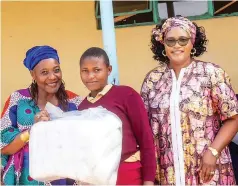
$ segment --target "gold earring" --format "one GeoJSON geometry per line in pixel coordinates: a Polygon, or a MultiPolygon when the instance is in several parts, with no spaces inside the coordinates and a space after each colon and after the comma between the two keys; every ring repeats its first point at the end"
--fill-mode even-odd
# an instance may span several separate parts
{"type": "Polygon", "coordinates": [[[194,47],[191,51],[191,55],[194,56],[196,53],[196,49],[194,47]]]}
{"type": "Polygon", "coordinates": [[[166,56],[165,49],[164,51],[163,49],[162,54],[165,58],[166,56]]]}

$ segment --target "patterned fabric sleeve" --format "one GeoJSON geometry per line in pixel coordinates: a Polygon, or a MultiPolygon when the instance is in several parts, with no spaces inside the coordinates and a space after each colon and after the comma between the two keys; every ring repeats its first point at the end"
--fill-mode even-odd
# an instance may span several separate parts
{"type": "Polygon", "coordinates": [[[1,117],[1,138],[0,147],[1,149],[13,141],[15,138],[20,132],[18,128],[17,127],[17,105],[18,101],[17,96],[15,91],[8,99],[5,104],[1,117]]]}
{"type": "Polygon", "coordinates": [[[229,76],[227,75],[225,71],[220,68],[215,68],[215,69],[211,75],[212,86],[212,90],[211,94],[213,103],[214,110],[218,112],[222,121],[223,121],[233,116],[238,114],[238,103],[235,92],[233,90],[231,85],[229,76]]]}
{"type": "Polygon", "coordinates": [[[80,106],[81,101],[82,103],[83,98],[72,92],[68,90],[66,90],[68,97],[69,102],[75,105],[76,107],[75,111],[76,109],[77,111],[79,104],[80,106]]]}
{"type": "Polygon", "coordinates": [[[153,85],[149,78],[149,74],[147,74],[147,76],[145,78],[141,88],[141,92],[140,93],[146,109],[148,114],[149,117],[149,97],[148,97],[150,89],[151,89],[153,85]]]}
{"type": "MultiPolygon", "coordinates": [[[[17,125],[17,114],[16,116],[17,108],[17,104],[18,100],[17,100],[14,92],[8,99],[6,102],[1,115],[1,136],[0,149],[1,149],[13,141],[15,138],[20,132],[18,128],[16,127],[17,125]]],[[[9,156],[7,155],[2,155],[1,153],[1,175],[3,175],[3,172],[4,168],[7,164],[9,156]]],[[[11,174],[14,174],[14,170],[11,168],[9,168],[9,172],[11,172],[11,174]]]]}

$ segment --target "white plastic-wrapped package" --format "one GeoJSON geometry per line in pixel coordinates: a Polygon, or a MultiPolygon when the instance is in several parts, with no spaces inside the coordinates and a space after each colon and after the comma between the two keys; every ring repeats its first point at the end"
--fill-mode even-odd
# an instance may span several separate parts
{"type": "Polygon", "coordinates": [[[33,126],[30,133],[29,150],[29,160],[30,176],[34,179],[40,181],[50,181],[63,178],[70,178],[75,180],[93,184],[116,185],[117,173],[121,155],[122,141],[122,124],[120,119],[115,115],[102,107],[98,107],[80,111],[67,112],[62,118],[47,122],[41,122],[34,125],[33,126]]]}

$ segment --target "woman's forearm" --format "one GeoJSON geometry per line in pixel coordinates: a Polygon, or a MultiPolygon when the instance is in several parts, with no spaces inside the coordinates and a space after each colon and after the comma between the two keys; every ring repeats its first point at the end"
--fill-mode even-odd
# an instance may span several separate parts
{"type": "Polygon", "coordinates": [[[29,131],[25,131],[23,132],[16,136],[16,137],[10,144],[5,147],[1,149],[1,153],[4,155],[11,155],[16,153],[17,152],[26,145],[26,143],[29,139],[29,131]]]}
{"type": "Polygon", "coordinates": [[[220,152],[228,145],[235,135],[237,133],[238,129],[238,115],[236,115],[231,118],[226,120],[223,122],[223,126],[220,129],[214,141],[212,142],[211,147],[215,148],[218,152],[220,152]]]}

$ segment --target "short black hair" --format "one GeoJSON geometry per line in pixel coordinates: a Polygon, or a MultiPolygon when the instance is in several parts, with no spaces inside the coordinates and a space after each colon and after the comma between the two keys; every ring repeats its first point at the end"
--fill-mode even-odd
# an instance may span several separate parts
{"type": "Polygon", "coordinates": [[[92,47],[88,49],[82,54],[82,55],[80,59],[80,66],[82,62],[85,58],[90,57],[98,57],[98,58],[102,57],[104,58],[104,62],[108,68],[109,65],[110,67],[110,63],[109,58],[107,54],[102,48],[96,47],[92,47]]]}
{"type": "MultiPolygon", "coordinates": [[[[202,55],[206,50],[206,45],[208,41],[205,34],[205,30],[204,27],[199,27],[194,21],[193,23],[196,28],[196,33],[195,42],[193,46],[196,50],[196,52],[193,56],[197,57],[202,55]]],[[[165,56],[162,54],[163,50],[165,50],[164,44],[163,44],[156,40],[154,35],[152,33],[151,38],[151,51],[154,53],[153,58],[158,61],[164,63],[169,63],[169,60],[167,56],[165,56]]],[[[161,29],[163,24],[166,20],[165,20],[160,24],[156,25],[155,29],[161,29]]],[[[164,35],[163,38],[164,40],[164,35]]]]}

